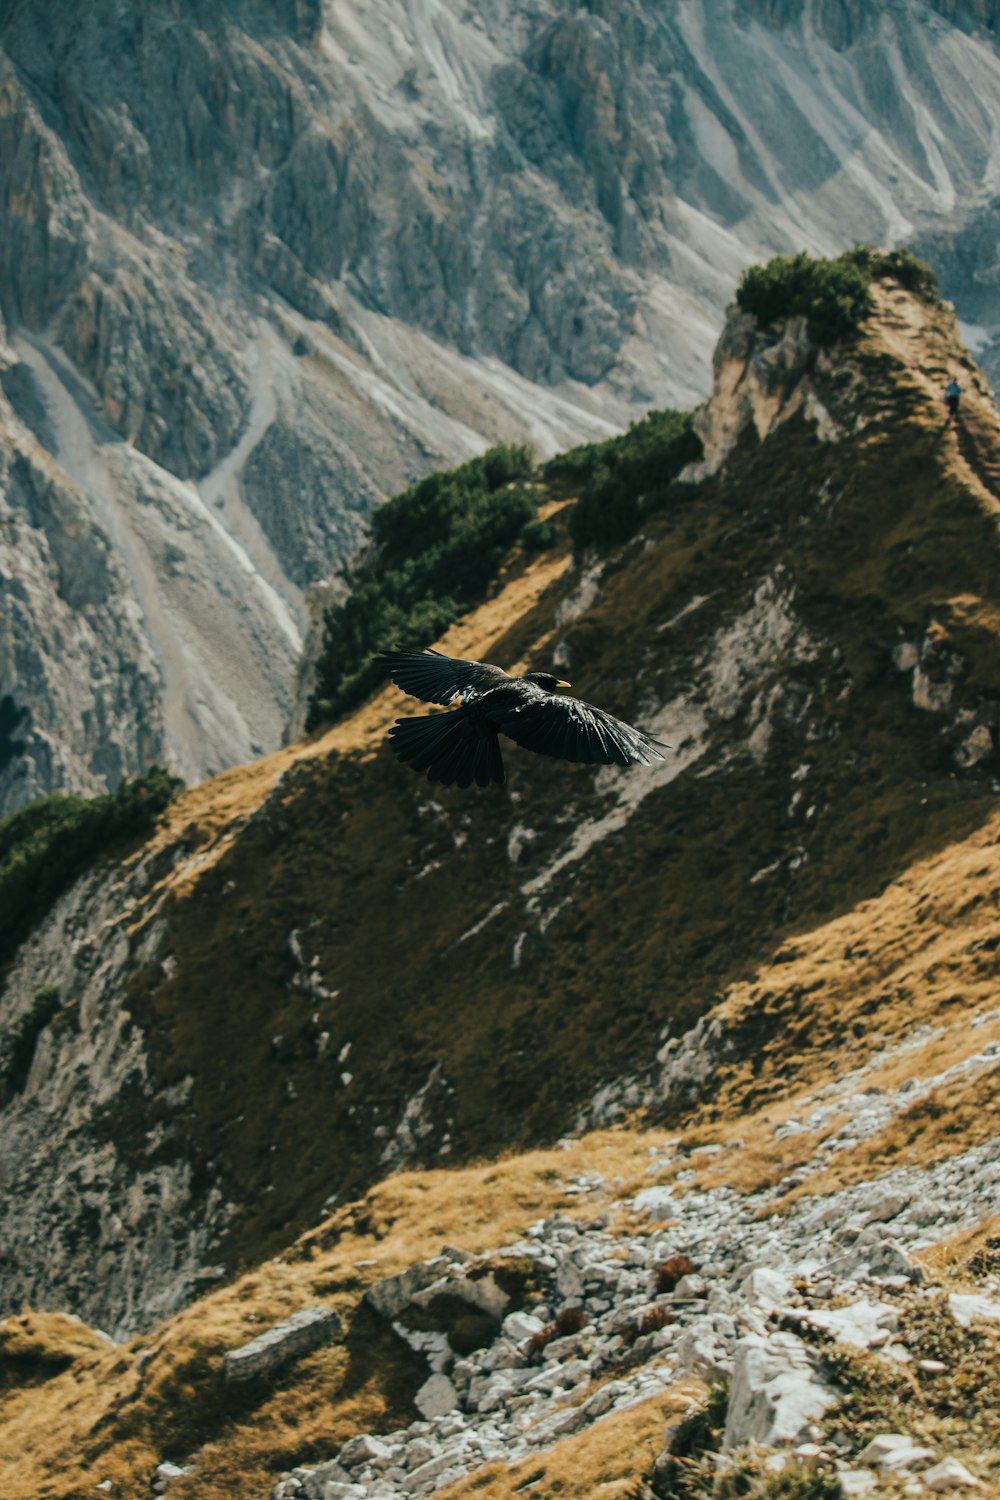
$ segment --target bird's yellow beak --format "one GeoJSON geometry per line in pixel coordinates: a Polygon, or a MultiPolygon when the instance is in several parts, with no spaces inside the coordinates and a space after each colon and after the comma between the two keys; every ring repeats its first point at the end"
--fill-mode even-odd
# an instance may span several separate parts
{"type": "Polygon", "coordinates": [[[556,688],[568,688],[572,685],[567,681],[559,680],[556,684],[556,688]]]}

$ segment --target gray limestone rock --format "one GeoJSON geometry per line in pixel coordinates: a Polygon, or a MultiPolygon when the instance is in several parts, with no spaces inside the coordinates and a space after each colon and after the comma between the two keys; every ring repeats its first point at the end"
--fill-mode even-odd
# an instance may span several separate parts
{"type": "Polygon", "coordinates": [[[789,1333],[776,1333],[763,1337],[750,1334],[738,1342],[734,1356],[730,1396],[723,1446],[728,1451],[751,1442],[774,1446],[804,1441],[811,1435],[811,1425],[837,1402],[836,1392],[818,1376],[816,1360],[802,1340],[789,1333]]]}
{"type": "Polygon", "coordinates": [[[414,1398],[414,1403],[421,1415],[427,1419],[433,1419],[455,1410],[459,1404],[458,1394],[450,1379],[442,1373],[435,1373],[419,1389],[414,1398]]]}
{"type": "Polygon", "coordinates": [[[288,1319],[263,1333],[247,1344],[224,1355],[224,1373],[227,1383],[238,1383],[269,1374],[329,1340],[340,1329],[340,1319],[336,1312],[324,1306],[315,1306],[298,1311],[288,1319]]]}

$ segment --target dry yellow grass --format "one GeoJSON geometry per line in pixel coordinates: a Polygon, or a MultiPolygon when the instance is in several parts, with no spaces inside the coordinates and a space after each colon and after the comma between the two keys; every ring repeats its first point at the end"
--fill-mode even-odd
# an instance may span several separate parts
{"type": "MultiPolygon", "coordinates": [[[[432,1071],[441,1079],[432,1149],[447,1128],[452,1160],[553,1139],[609,1078],[648,1067],[665,1025],[682,1030],[725,993],[735,1018],[736,1056],[719,1072],[719,1105],[700,1111],[697,1132],[787,1098],[796,1072],[800,1089],[850,1064],[858,1033],[883,1006],[875,975],[842,948],[816,963],[811,927],[898,879],[916,856],[953,845],[993,806],[985,776],[942,771],[941,726],[914,708],[904,679],[886,681],[887,655],[902,631],[918,640],[931,612],[955,649],[969,647],[970,675],[986,701],[1000,678],[992,517],[960,471],[933,392],[936,341],[949,348],[947,314],[921,328],[903,294],[905,346],[895,353],[876,319],[840,372],[873,404],[866,427],[838,444],[820,443],[810,422],[789,422],[686,504],[664,510],[609,569],[590,608],[561,624],[579,693],[627,715],[647,704],[692,702],[728,611],[745,607],[749,579],[800,578],[801,626],[838,659],[805,671],[816,737],[778,711],[774,754],[763,767],[713,741],[701,764],[628,807],[627,784],[510,750],[510,792],[441,796],[401,770],[382,746],[384,730],[407,701],[387,688],[331,732],[184,796],[160,837],[159,884],[140,896],[133,922],[160,908],[171,966],[134,974],[124,1004],[148,1040],[153,1087],[192,1079],[190,1151],[224,1180],[236,1209],[221,1256],[230,1266],[253,1264],[310,1221],[332,1189],[353,1198],[383,1170],[381,1142],[432,1071]],[[308,933],[309,961],[330,994],[305,1017],[290,947],[292,933],[308,933]],[[809,827],[789,824],[790,779],[806,764],[821,801],[809,827]],[[247,1114],[214,1075],[218,1056],[233,1057],[247,1114]],[[790,929],[801,934],[808,963],[772,958],[790,929]],[[793,872],[758,882],[761,869],[786,869],[791,845],[803,839],[810,855],[793,872]],[[337,1088],[332,1059],[350,1043],[354,1091],[337,1088]],[[559,868],[577,829],[595,832],[587,855],[559,868]],[[260,1040],[281,1035],[280,1058],[260,1040]],[[816,496],[840,493],[835,512],[816,496]],[[692,598],[718,602],[691,612],[692,598]]],[[[580,580],[563,545],[535,559],[514,558],[494,596],[438,641],[439,649],[517,664],[541,659],[568,589],[580,580]]],[[[943,997],[913,989],[895,1005],[896,1019],[938,1013],[943,997]]]]}
{"type": "MultiPolygon", "coordinates": [[[[1000,881],[1000,817],[995,816],[973,834],[913,866],[880,895],[829,923],[784,943],[774,962],[726,993],[717,1010],[736,1042],[737,1060],[723,1059],[711,1089],[685,1122],[684,1138],[743,1142],[743,1149],[713,1158],[698,1174],[702,1187],[726,1182],[745,1191],[767,1185],[804,1161],[837,1119],[821,1132],[774,1141],[775,1128],[793,1115],[808,1111],[828,1087],[866,1067],[855,1088],[895,1091],[909,1077],[930,1078],[977,1053],[1000,1036],[995,987],[996,905],[1000,881]]],[[[982,1073],[972,1083],[949,1088],[945,1097],[968,1100],[955,1118],[930,1106],[899,1128],[903,1133],[918,1117],[921,1158],[966,1149],[989,1127],[990,1111],[975,1104],[993,1097],[995,1080],[982,1073]]],[[[883,1140],[858,1148],[857,1161],[868,1171],[887,1164],[900,1133],[891,1125],[883,1140]]],[[[814,1181],[807,1190],[828,1190],[837,1185],[833,1168],[820,1189],[814,1181]]],[[[846,1173],[854,1153],[838,1158],[846,1173]]],[[[826,1094],[822,1102],[835,1106],[836,1094],[826,1094]]]]}
{"type": "Polygon", "coordinates": [[[693,1379],[668,1388],[662,1397],[653,1398],[596,1423],[580,1435],[562,1440],[545,1452],[512,1465],[493,1464],[439,1491],[440,1500],[511,1500],[527,1491],[536,1500],[554,1500],[558,1496],[599,1497],[603,1500],[624,1500],[634,1487],[636,1476],[647,1472],[664,1445],[664,1427],[685,1413],[704,1396],[705,1386],[693,1379]]]}
{"type": "Polygon", "coordinates": [[[957,1280],[964,1283],[970,1280],[966,1268],[971,1258],[990,1243],[1000,1241],[1000,1211],[975,1227],[963,1231],[919,1252],[916,1258],[930,1276],[937,1280],[957,1280]]]}

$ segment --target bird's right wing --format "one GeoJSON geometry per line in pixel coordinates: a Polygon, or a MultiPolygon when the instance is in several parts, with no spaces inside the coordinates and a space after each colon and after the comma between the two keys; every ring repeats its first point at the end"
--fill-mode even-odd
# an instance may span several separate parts
{"type": "Polygon", "coordinates": [[[552,695],[534,702],[515,712],[499,726],[500,731],[526,749],[557,758],[591,764],[648,764],[664,758],[656,738],[579,699],[552,695]]]}
{"type": "Polygon", "coordinates": [[[384,667],[393,682],[405,692],[426,702],[447,705],[459,697],[479,696],[511,680],[501,668],[485,663],[448,657],[431,649],[423,651],[388,651],[379,653],[377,659],[384,667]]]}

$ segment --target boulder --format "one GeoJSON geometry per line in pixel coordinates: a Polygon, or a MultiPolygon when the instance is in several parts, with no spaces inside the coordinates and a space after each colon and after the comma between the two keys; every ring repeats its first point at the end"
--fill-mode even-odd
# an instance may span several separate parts
{"type": "Polygon", "coordinates": [[[819,1377],[815,1358],[801,1339],[790,1333],[775,1333],[765,1337],[751,1334],[738,1341],[735,1349],[729,1406],[723,1444],[726,1452],[750,1442],[776,1446],[805,1441],[812,1437],[811,1425],[837,1402],[837,1393],[819,1377]]]}
{"type": "Polygon", "coordinates": [[[366,1464],[386,1465],[391,1461],[392,1451],[386,1444],[376,1437],[368,1434],[360,1434],[347,1442],[341,1449],[336,1462],[346,1470],[366,1464]]]}
{"type": "Polygon", "coordinates": [[[226,1354],[224,1358],[224,1377],[227,1382],[236,1383],[268,1374],[324,1343],[340,1329],[340,1319],[335,1311],[321,1304],[300,1311],[243,1346],[226,1354]]]}
{"type": "Polygon", "coordinates": [[[438,1455],[408,1473],[402,1483],[402,1488],[407,1491],[418,1491],[425,1486],[433,1487],[432,1482],[436,1480],[454,1463],[455,1455],[449,1452],[438,1455]]]}
{"type": "Polygon", "coordinates": [[[672,1188],[668,1186],[654,1186],[639,1192],[633,1200],[633,1210],[655,1222],[665,1222],[676,1217],[678,1209],[677,1202],[674,1197],[672,1188]]]}
{"type": "Polygon", "coordinates": [[[582,1407],[560,1407],[556,1412],[542,1419],[525,1433],[525,1440],[533,1446],[551,1443],[560,1438],[578,1430],[587,1420],[582,1407]]]}
{"type": "Polygon", "coordinates": [[[887,1343],[899,1325],[899,1316],[896,1310],[887,1304],[861,1300],[846,1307],[829,1310],[811,1309],[801,1315],[801,1321],[827,1333],[838,1342],[857,1348],[872,1348],[887,1343]]]}
{"type": "Polygon", "coordinates": [[[846,1500],[862,1500],[874,1491],[878,1483],[876,1474],[872,1470],[865,1468],[839,1470],[837,1477],[846,1500]]]}
{"type": "Polygon", "coordinates": [[[910,1435],[894,1433],[877,1435],[862,1451],[859,1456],[860,1461],[884,1473],[896,1473],[920,1466],[935,1456],[932,1449],[919,1445],[910,1435]]]}
{"type": "Polygon", "coordinates": [[[435,1373],[417,1391],[414,1402],[421,1415],[427,1420],[432,1420],[456,1409],[459,1405],[458,1394],[450,1379],[442,1373],[435,1373]]]}
{"type": "Polygon", "coordinates": [[[921,1478],[924,1485],[934,1491],[945,1491],[953,1488],[966,1487],[979,1487],[982,1483],[960,1462],[956,1458],[948,1457],[922,1474],[921,1478]]]}
{"type": "Polygon", "coordinates": [[[374,1310],[387,1319],[395,1319],[414,1299],[416,1295],[440,1280],[450,1262],[442,1257],[411,1266],[394,1276],[382,1280],[369,1287],[365,1294],[365,1300],[374,1310]]]}
{"type": "Polygon", "coordinates": [[[542,1320],[526,1312],[519,1311],[510,1314],[504,1319],[501,1331],[503,1335],[516,1343],[520,1343],[533,1337],[542,1331],[545,1326],[542,1320]]]}
{"type": "Polygon", "coordinates": [[[701,1328],[697,1324],[683,1332],[677,1340],[676,1351],[679,1372],[697,1377],[710,1383],[728,1374],[732,1363],[730,1351],[724,1341],[709,1328],[701,1328]]]}
{"type": "Polygon", "coordinates": [[[948,1296],[949,1308],[953,1317],[963,1327],[969,1327],[973,1321],[981,1320],[990,1321],[1000,1320],[1000,1301],[976,1294],[963,1294],[955,1293],[948,1296]]]}
{"type": "Polygon", "coordinates": [[[766,1309],[772,1309],[778,1306],[788,1298],[792,1291],[792,1278],[785,1273],[766,1267],[758,1267],[751,1271],[740,1284],[739,1291],[741,1295],[755,1306],[766,1309]]]}

